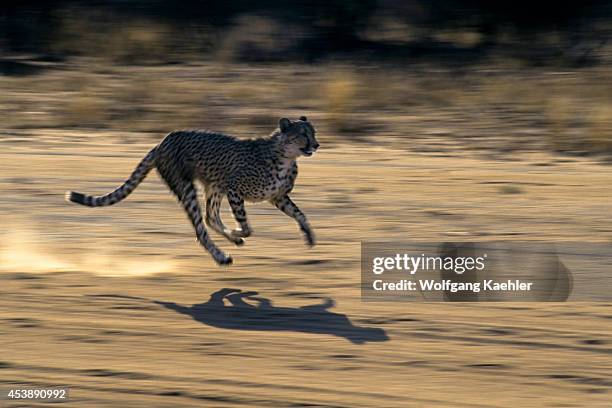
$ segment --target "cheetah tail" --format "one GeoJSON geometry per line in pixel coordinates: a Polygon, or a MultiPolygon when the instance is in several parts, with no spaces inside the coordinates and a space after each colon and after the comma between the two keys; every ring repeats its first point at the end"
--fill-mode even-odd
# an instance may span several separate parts
{"type": "Polygon", "coordinates": [[[77,192],[71,191],[67,192],[65,196],[66,200],[83,205],[91,207],[106,206],[112,205],[124,199],[144,180],[147,175],[155,166],[156,148],[154,148],[145,156],[127,180],[119,187],[113,191],[103,196],[95,196],[87,195],[77,192]]]}

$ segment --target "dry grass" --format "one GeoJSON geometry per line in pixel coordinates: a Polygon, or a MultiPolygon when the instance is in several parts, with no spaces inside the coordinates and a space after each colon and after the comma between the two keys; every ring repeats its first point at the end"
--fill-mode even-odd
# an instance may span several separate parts
{"type": "Polygon", "coordinates": [[[358,89],[360,85],[355,75],[351,71],[344,69],[331,72],[323,90],[326,106],[327,119],[331,128],[338,132],[348,131],[352,129],[352,112],[356,105],[356,100],[358,96],[358,89]]]}
{"type": "Polygon", "coordinates": [[[90,127],[162,133],[177,128],[201,127],[253,135],[268,133],[279,117],[306,115],[314,118],[322,136],[328,143],[336,137],[368,140],[424,151],[450,151],[468,149],[476,151],[516,151],[546,149],[557,152],[583,154],[608,154],[612,151],[611,110],[612,79],[606,70],[589,69],[561,72],[542,69],[484,65],[465,75],[458,75],[452,70],[411,69],[381,66],[356,66],[332,63],[317,65],[247,65],[228,62],[153,66],[124,66],[110,63],[104,58],[82,58],[71,61],[69,65],[45,71],[37,76],[0,78],[0,108],[5,128],[90,127]]]}
{"type": "Polygon", "coordinates": [[[607,103],[593,108],[588,117],[588,132],[593,150],[597,152],[612,154],[612,104],[607,103]]]}

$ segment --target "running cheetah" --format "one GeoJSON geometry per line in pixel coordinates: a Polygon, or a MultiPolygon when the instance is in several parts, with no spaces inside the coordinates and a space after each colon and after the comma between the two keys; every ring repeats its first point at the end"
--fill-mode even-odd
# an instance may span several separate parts
{"type": "Polygon", "coordinates": [[[298,173],[296,159],[301,156],[310,156],[319,148],[314,127],[303,115],[297,121],[281,118],[277,129],[267,138],[241,140],[224,134],[197,130],[171,132],[154,148],[143,159],[126,182],[111,193],[101,196],[91,196],[76,192],[67,192],[66,197],[69,201],[91,207],[112,205],[126,198],[144,179],[151,169],[155,168],[181,203],[192,223],[198,240],[218,264],[231,264],[233,260],[214,244],[203,224],[201,211],[194,182],[199,181],[204,185],[206,198],[206,225],[237,245],[242,245],[245,238],[252,234],[245,211],[244,201],[257,202],[267,200],[283,212],[296,220],[309,246],[315,246],[315,237],[305,216],[288,195],[292,190],[298,173]],[[240,227],[231,231],[224,225],[219,213],[220,206],[223,196],[227,197],[234,216],[240,227]]]}

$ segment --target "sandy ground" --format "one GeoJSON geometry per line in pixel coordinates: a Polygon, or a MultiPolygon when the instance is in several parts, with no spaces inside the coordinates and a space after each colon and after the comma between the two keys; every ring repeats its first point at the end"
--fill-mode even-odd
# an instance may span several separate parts
{"type": "MultiPolygon", "coordinates": [[[[325,147],[313,158],[302,160],[294,199],[309,217],[318,236],[318,247],[306,249],[293,221],[264,203],[247,207],[255,233],[242,248],[216,239],[234,257],[234,266],[219,269],[195,243],[189,222],[156,175],[151,175],[129,199],[114,208],[92,209],[70,205],[62,200],[65,189],[102,194],[122,182],[152,143],[117,143],[102,132],[47,131],[35,137],[27,130],[7,132],[0,141],[0,351],[0,388],[14,385],[71,386],[70,401],[64,406],[121,407],[271,406],[392,407],[583,407],[610,406],[612,391],[612,302],[524,303],[365,303],[360,300],[359,252],[361,239],[381,238],[426,241],[481,239],[609,242],[612,237],[608,186],[612,184],[610,169],[591,160],[536,154],[501,161],[408,152],[363,145],[325,147]]],[[[1,402],[7,407],[33,406],[37,404],[1,402]]]]}

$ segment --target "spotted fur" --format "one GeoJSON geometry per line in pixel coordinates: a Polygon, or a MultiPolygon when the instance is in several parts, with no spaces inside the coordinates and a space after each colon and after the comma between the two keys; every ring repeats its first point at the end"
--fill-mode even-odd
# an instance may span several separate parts
{"type": "Polygon", "coordinates": [[[176,131],[167,135],[162,142],[146,155],[125,183],[112,192],[102,196],[92,196],[74,192],[67,192],[67,200],[86,206],[95,207],[112,205],[126,198],[154,167],[182,205],[193,225],[198,241],[212,256],[218,264],[230,264],[233,260],[215,245],[204,226],[202,214],[194,182],[199,181],[204,185],[206,196],[205,224],[236,245],[242,245],[245,238],[251,235],[252,231],[247,219],[244,202],[269,201],[283,212],[296,220],[309,246],[315,245],[315,237],[305,216],[289,197],[298,174],[297,157],[310,155],[320,147],[315,137],[315,129],[303,115],[299,120],[280,119],[278,128],[267,138],[242,140],[224,134],[198,130],[176,131]],[[226,227],[220,217],[219,210],[223,197],[227,198],[239,228],[231,230],[226,227]]]}

